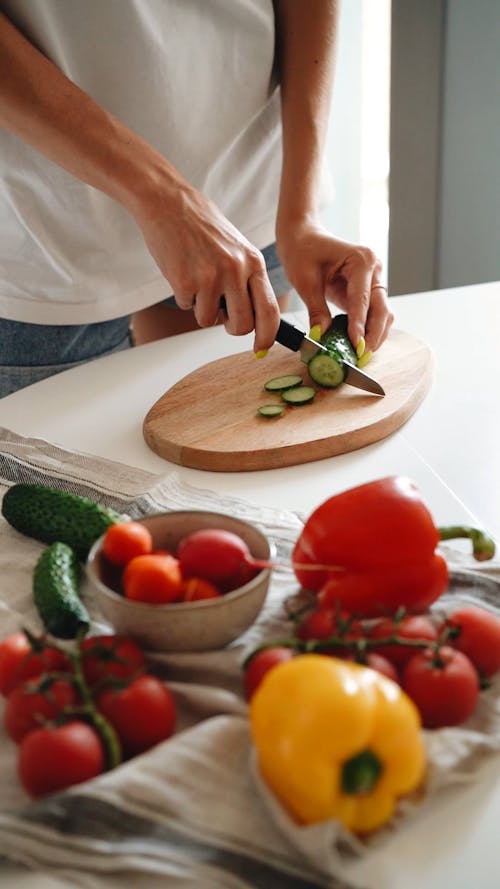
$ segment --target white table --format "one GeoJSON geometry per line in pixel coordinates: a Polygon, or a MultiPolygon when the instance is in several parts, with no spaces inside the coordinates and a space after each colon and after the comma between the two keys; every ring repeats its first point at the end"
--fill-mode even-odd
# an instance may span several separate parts
{"type": "MultiPolygon", "coordinates": [[[[44,438],[63,447],[98,455],[159,473],[176,472],[181,479],[196,486],[265,504],[309,511],[332,494],[362,482],[392,474],[406,474],[416,482],[438,524],[463,522],[483,526],[500,542],[500,416],[498,391],[500,384],[500,282],[394,298],[390,301],[396,316],[395,325],[427,342],[435,352],[436,370],[432,389],[421,406],[400,430],[383,441],[349,454],[295,467],[248,473],[210,473],[169,464],[150,451],[142,439],[142,421],[150,406],[175,382],[209,360],[251,348],[251,338],[230,338],[220,327],[188,334],[118,354],[65,373],[0,400],[0,424],[23,435],[44,438]]],[[[447,795],[431,814],[399,834],[396,842],[373,860],[366,885],[378,889],[440,889],[447,885],[459,889],[499,889],[500,867],[498,860],[498,825],[500,821],[500,762],[489,762],[475,786],[447,795]]],[[[60,885],[13,871],[0,871],[0,884],[19,889],[60,885]]]]}

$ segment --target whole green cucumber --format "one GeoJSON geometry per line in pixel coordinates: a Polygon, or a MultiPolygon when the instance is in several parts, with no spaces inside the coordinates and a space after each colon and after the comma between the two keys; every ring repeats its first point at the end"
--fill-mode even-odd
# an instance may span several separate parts
{"type": "Polygon", "coordinates": [[[65,639],[73,639],[79,634],[86,634],[90,625],[89,615],[79,595],[79,586],[80,566],[76,555],[72,548],[65,543],[57,541],[47,548],[38,559],[33,573],[33,592],[35,605],[41,620],[46,630],[55,637],[65,639]]]}
{"type": "Polygon", "coordinates": [[[80,560],[85,561],[92,544],[113,524],[126,518],[115,511],[85,497],[38,484],[21,483],[12,485],[3,497],[2,506],[2,514],[12,527],[26,535],[48,544],[58,541],[66,543],[73,549],[80,560]]]}

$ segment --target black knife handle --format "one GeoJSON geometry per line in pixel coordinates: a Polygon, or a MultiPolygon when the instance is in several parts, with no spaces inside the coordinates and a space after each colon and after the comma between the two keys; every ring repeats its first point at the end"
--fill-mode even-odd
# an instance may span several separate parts
{"type": "Polygon", "coordinates": [[[298,351],[303,342],[305,336],[304,332],[283,319],[281,319],[277,333],[275,337],[275,341],[288,348],[294,351],[298,351]]]}

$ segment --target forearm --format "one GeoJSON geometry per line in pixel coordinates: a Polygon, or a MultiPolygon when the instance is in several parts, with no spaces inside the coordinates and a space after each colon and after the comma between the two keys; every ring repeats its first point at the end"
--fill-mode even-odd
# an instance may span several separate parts
{"type": "Polygon", "coordinates": [[[154,203],[154,196],[159,190],[165,195],[174,194],[181,185],[187,185],[168,161],[137,135],[95,102],[17,31],[4,16],[0,14],[0,123],[71,174],[114,198],[137,216],[154,203]]]}
{"type": "Polygon", "coordinates": [[[322,158],[330,110],[335,64],[339,0],[275,0],[278,63],[280,74],[283,133],[283,164],[277,226],[278,233],[282,221],[299,220],[316,213],[322,158]]]}

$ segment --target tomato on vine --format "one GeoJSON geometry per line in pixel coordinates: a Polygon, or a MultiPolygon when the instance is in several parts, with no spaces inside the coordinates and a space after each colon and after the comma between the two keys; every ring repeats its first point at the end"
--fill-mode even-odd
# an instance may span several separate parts
{"type": "Polygon", "coordinates": [[[120,740],[124,756],[130,757],[143,752],[171,736],[174,732],[176,719],[176,707],[174,697],[168,688],[158,679],[151,675],[145,674],[135,679],[123,688],[107,689],[97,696],[97,708],[112,725],[120,740]]]}
{"type": "Polygon", "coordinates": [[[444,646],[436,650],[431,648],[414,655],[407,663],[402,676],[402,687],[414,702],[419,710],[425,728],[436,728],[459,725],[472,715],[477,705],[479,693],[479,676],[474,666],[467,656],[449,646],[444,646]]]}
{"type": "MultiPolygon", "coordinates": [[[[385,639],[395,636],[402,640],[407,640],[411,643],[418,640],[431,642],[436,642],[438,638],[438,632],[431,619],[423,615],[407,615],[400,618],[385,618],[380,620],[371,628],[369,636],[370,640],[385,639]]],[[[373,649],[394,664],[400,670],[416,652],[416,648],[406,644],[385,644],[373,649]]]]}
{"type": "Polygon", "coordinates": [[[296,653],[292,647],[275,645],[256,652],[246,664],[243,674],[243,688],[245,699],[249,701],[266,674],[272,669],[279,664],[290,660],[294,657],[296,653]]]}
{"type": "Polygon", "coordinates": [[[18,772],[21,784],[28,794],[33,797],[40,797],[69,787],[95,777],[104,771],[105,763],[104,751],[98,733],[84,721],[74,720],[63,725],[42,727],[29,732],[20,743],[18,754],[18,772]]]}
{"type": "Polygon", "coordinates": [[[486,609],[471,605],[455,610],[444,625],[455,631],[450,640],[450,644],[470,659],[482,677],[489,678],[500,670],[500,619],[494,614],[486,609]]]}
{"type": "Polygon", "coordinates": [[[7,696],[18,685],[28,679],[50,672],[72,672],[71,660],[61,651],[40,639],[30,641],[30,637],[23,630],[8,636],[0,642],[0,694],[7,696]]]}
{"type": "Polygon", "coordinates": [[[107,681],[118,680],[128,680],[145,671],[146,667],[146,659],[142,650],[134,640],[112,634],[105,634],[85,638],[81,643],[82,667],[85,680],[90,687],[94,687],[98,683],[103,684],[107,681]]]}
{"type": "Polygon", "coordinates": [[[43,724],[55,719],[76,706],[79,701],[78,693],[72,681],[60,678],[52,682],[48,677],[41,676],[36,680],[29,680],[14,689],[8,697],[4,711],[4,723],[7,733],[14,742],[18,743],[31,731],[38,728],[43,724]]]}

